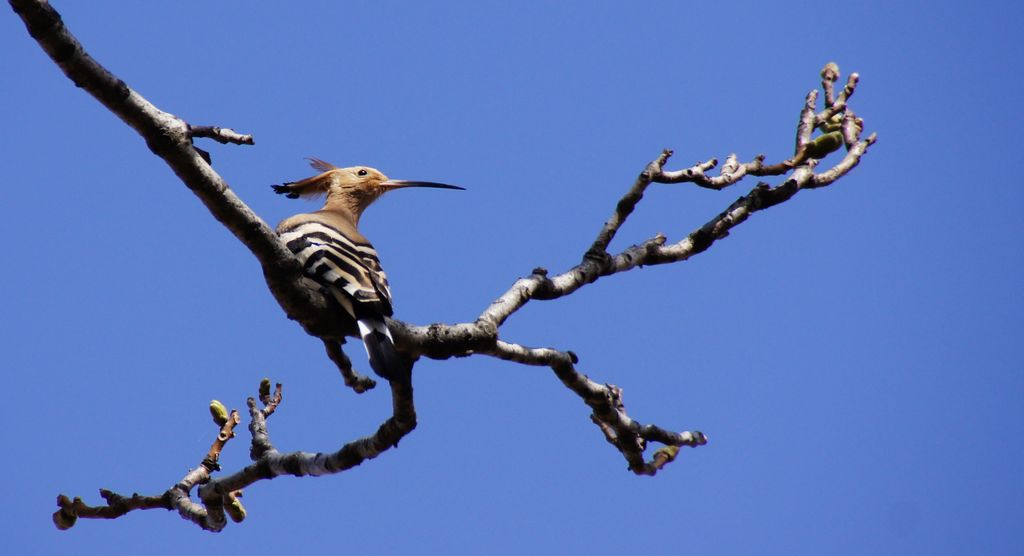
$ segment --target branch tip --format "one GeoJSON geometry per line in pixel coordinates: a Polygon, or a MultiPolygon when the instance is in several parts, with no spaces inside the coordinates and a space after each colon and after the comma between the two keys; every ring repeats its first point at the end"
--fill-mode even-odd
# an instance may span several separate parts
{"type": "Polygon", "coordinates": [[[222,144],[254,145],[254,140],[252,135],[248,134],[241,134],[229,128],[223,128],[215,126],[194,126],[188,125],[189,135],[193,138],[202,137],[212,139],[222,144]]]}
{"type": "Polygon", "coordinates": [[[840,70],[838,65],[834,62],[828,62],[821,71],[821,78],[826,81],[834,82],[839,78],[840,74],[840,70]]]}
{"type": "Polygon", "coordinates": [[[239,498],[241,495],[241,491],[237,491],[228,494],[226,504],[224,504],[224,509],[233,522],[240,523],[245,519],[247,513],[239,498]]]}
{"type": "Polygon", "coordinates": [[[805,98],[805,106],[808,108],[813,109],[816,104],[818,93],[818,89],[813,89],[808,92],[805,98]]]}
{"type": "Polygon", "coordinates": [[[228,421],[229,417],[229,413],[226,407],[219,400],[213,399],[209,405],[209,410],[214,423],[219,427],[223,427],[228,421]]]}
{"type": "Polygon", "coordinates": [[[674,151],[670,149],[666,148],[662,152],[656,160],[659,168],[668,162],[669,159],[674,155],[674,151]]]}
{"type": "Polygon", "coordinates": [[[75,525],[78,516],[73,507],[74,503],[66,496],[62,494],[57,496],[57,504],[60,508],[52,514],[52,518],[54,525],[60,530],[67,530],[75,525]]]}

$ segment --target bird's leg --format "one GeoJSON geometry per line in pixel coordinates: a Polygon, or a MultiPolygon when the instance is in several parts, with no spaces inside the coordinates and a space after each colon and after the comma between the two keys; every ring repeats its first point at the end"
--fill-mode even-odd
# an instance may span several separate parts
{"type": "Polygon", "coordinates": [[[352,362],[343,351],[342,346],[345,340],[322,339],[327,352],[328,357],[333,361],[338,368],[344,379],[345,385],[351,388],[357,393],[362,393],[376,386],[376,381],[355,371],[352,367],[352,362]]]}

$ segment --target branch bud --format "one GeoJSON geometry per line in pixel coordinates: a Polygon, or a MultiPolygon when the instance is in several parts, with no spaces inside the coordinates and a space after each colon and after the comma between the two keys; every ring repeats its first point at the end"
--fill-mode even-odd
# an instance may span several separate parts
{"type": "Polygon", "coordinates": [[[679,446],[665,446],[657,450],[656,450],[653,456],[655,460],[659,459],[663,459],[666,463],[671,462],[675,459],[679,451],[679,446]]]}
{"type": "Polygon", "coordinates": [[[53,513],[53,522],[59,530],[67,530],[74,526],[77,520],[77,516],[62,509],[53,513]]]}
{"type": "Polygon", "coordinates": [[[824,133],[829,133],[835,131],[840,131],[842,126],[845,115],[844,113],[837,113],[830,118],[823,124],[821,128],[824,133]]]}
{"type": "Polygon", "coordinates": [[[825,65],[821,71],[821,78],[830,81],[836,81],[840,75],[840,71],[838,65],[834,62],[830,62],[825,65]]]}
{"type": "Polygon", "coordinates": [[[224,506],[226,512],[235,523],[240,523],[246,518],[247,513],[237,496],[241,494],[241,492],[236,493],[231,493],[228,497],[229,503],[224,506]]]}
{"type": "Polygon", "coordinates": [[[71,528],[76,522],[78,516],[72,508],[73,502],[67,497],[63,495],[59,495],[57,501],[60,509],[53,513],[52,519],[56,527],[60,530],[66,530],[71,528]]]}
{"type": "Polygon", "coordinates": [[[219,427],[223,427],[228,421],[229,414],[227,409],[219,400],[213,400],[210,402],[209,409],[213,420],[219,427]]]}
{"type": "Polygon", "coordinates": [[[806,145],[806,153],[809,158],[820,159],[837,150],[844,144],[843,136],[840,131],[834,131],[821,135],[806,145]]]}

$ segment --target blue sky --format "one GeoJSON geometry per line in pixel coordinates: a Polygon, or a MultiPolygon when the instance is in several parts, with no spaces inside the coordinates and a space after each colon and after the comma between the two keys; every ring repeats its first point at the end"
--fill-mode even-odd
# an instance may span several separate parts
{"type": "MultiPolygon", "coordinates": [[[[589,421],[587,408],[546,371],[482,358],[420,362],[415,369],[420,427],[398,449],[346,474],[320,479],[279,478],[246,491],[247,522],[212,536],[160,510],[55,531],[49,520],[58,492],[98,501],[97,488],[158,494],[198,463],[213,437],[205,406],[212,397],[240,409],[263,375],[284,383],[286,400],[269,427],[280,450],[326,451],[375,429],[391,403],[382,390],[359,397],[346,389],[318,343],[286,318],[267,291],[254,258],[216,222],[136,134],[62,76],[10,12],[0,18],[4,142],[0,162],[5,191],[3,290],[5,374],[5,542],[17,555],[341,550],[355,554],[689,553],[703,554],[1021,554],[1024,371],[1015,347],[1022,338],[1022,223],[1013,172],[1020,166],[1021,6],[1017,3],[715,3],[503,3],[309,2],[300,7],[238,2],[54,3],[90,53],[156,105],[195,124],[227,126],[256,135],[253,148],[202,144],[233,189],[269,223],[316,206],[275,196],[267,185],[306,176],[305,156],[378,167],[393,178],[455,182],[468,192],[404,191],[382,199],[362,220],[392,281],[398,318],[416,323],[469,321],[518,277],[541,265],[557,272],[575,264],[636,174],[665,147],[676,149],[673,169],[732,152],[778,160],[790,153],[799,107],[827,60],[863,76],[852,105],[880,140],[850,177],[755,216],[708,252],[682,264],[648,268],[600,281],[566,299],[530,304],[502,329],[505,340],[575,350],[590,377],[622,386],[633,418],[711,436],[653,479],[635,477],[589,421]]],[[[677,240],[755,185],[751,180],[721,193],[678,185],[654,186],[612,246],[622,248],[660,231],[677,240]]],[[[244,435],[226,449],[224,467],[234,470],[248,461],[244,435]]],[[[365,370],[361,347],[349,343],[348,351],[365,370]]]]}

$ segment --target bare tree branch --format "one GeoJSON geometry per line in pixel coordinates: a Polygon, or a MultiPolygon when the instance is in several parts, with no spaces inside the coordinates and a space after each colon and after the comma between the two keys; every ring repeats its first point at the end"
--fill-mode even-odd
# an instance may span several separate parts
{"type": "Polygon", "coordinates": [[[334,453],[278,452],[270,441],[266,422],[282,401],[281,385],[270,395],[270,381],[265,379],[260,386],[261,409],[253,397],[247,400],[251,422],[249,428],[252,438],[250,452],[252,464],[232,474],[212,479],[212,474],[220,469],[217,463],[221,448],[234,436],[233,429],[240,421],[237,411],[232,411],[231,416],[220,428],[213,446],[199,466],[188,472],[184,478],[159,496],[144,496],[137,494],[126,497],[105,489],[99,490],[107,505],[89,506],[79,498],[71,499],[64,495],[57,496],[58,509],[53,515],[54,524],[61,529],[71,528],[78,518],[115,519],[135,510],[158,509],[176,510],[185,519],[208,531],[221,531],[227,524],[227,516],[237,523],[245,519],[246,513],[239,499],[242,495],[242,489],[259,481],[286,475],[299,477],[335,474],[356,466],[398,445],[399,441],[417,426],[411,386],[392,384],[393,414],[372,435],[347,443],[334,453]],[[199,503],[191,499],[191,491],[198,485],[199,503]]]}
{"type": "Polygon", "coordinates": [[[222,144],[255,145],[252,135],[244,134],[240,134],[229,128],[222,128],[214,126],[192,126],[190,125],[188,129],[190,134],[193,138],[200,137],[210,138],[222,144]]]}
{"type": "MultiPolygon", "coordinates": [[[[79,517],[86,518],[114,519],[135,510],[156,509],[177,509],[182,516],[202,526],[208,525],[209,512],[189,499],[188,493],[197,484],[208,481],[211,473],[219,469],[219,455],[229,440],[234,437],[234,427],[241,422],[238,412],[233,410],[229,415],[225,414],[222,419],[215,418],[218,423],[218,434],[210,449],[198,467],[188,472],[183,479],[159,496],[144,496],[136,494],[126,497],[105,489],[100,489],[100,495],[108,503],[103,506],[89,506],[79,498],[71,499],[62,494],[58,496],[57,502],[60,509],[53,514],[53,520],[58,529],[67,529],[73,526],[79,517]]],[[[213,513],[213,521],[222,520],[223,511],[213,513]]],[[[227,493],[234,505],[240,493],[227,493]]],[[[221,407],[219,402],[213,401],[211,405],[211,412],[215,404],[221,407]]]]}
{"type": "Polygon", "coordinates": [[[332,321],[327,300],[302,286],[302,269],[290,251],[280,242],[272,229],[235,195],[194,146],[188,124],[173,114],[161,111],[94,60],[64,25],[58,13],[48,3],[37,0],[10,0],[11,6],[24,22],[30,34],[69,78],[141,135],[152,152],[164,160],[172,170],[203,203],[215,218],[237,237],[260,260],[270,289],[287,314],[316,336],[318,324],[332,321]]]}
{"type": "Polygon", "coordinates": [[[671,447],[688,446],[695,447],[707,443],[707,436],[699,431],[677,433],[665,430],[654,425],[640,425],[626,414],[621,388],[609,384],[601,385],[576,371],[574,365],[580,361],[574,352],[562,352],[547,348],[533,349],[520,345],[497,341],[494,350],[486,354],[502,359],[529,365],[550,367],[562,383],[580,397],[592,410],[591,419],[604,434],[606,439],[622,453],[628,462],[630,470],[639,475],[653,475],[676,456],[674,451],[671,458],[662,457],[661,461],[644,462],[643,455],[648,440],[655,441],[671,447]]]}
{"type": "MultiPolygon", "coordinates": [[[[768,165],[763,154],[743,163],[735,153],[728,156],[717,175],[708,175],[719,163],[714,157],[681,170],[665,169],[674,152],[666,149],[642,171],[617,204],[578,264],[553,277],[542,267],[517,280],[472,322],[418,326],[395,320],[387,321],[398,347],[409,358],[445,359],[479,354],[525,365],[550,367],[559,381],[590,407],[592,421],[637,475],[654,475],[677,458],[680,447],[705,445],[708,437],[699,431],[683,432],[635,421],[626,413],[621,387],[595,382],[576,369],[580,359],[572,352],[549,348],[531,348],[499,339],[502,325],[531,300],[553,300],[571,294],[598,279],[644,266],[681,262],[708,249],[753,214],[789,200],[801,190],[829,186],[857,166],[877,137],[860,138],[865,123],[846,106],[860,80],[854,72],[837,96],[833,86],[840,76],[838,66],[830,62],[821,72],[824,108],[817,112],[817,90],[807,94],[798,118],[793,157],[768,165]],[[692,183],[705,189],[722,190],[748,177],[784,176],[778,186],[761,182],[710,220],[671,244],[661,233],[614,254],[607,250],[651,184],[692,183]],[[842,147],[847,151],[840,161],[823,172],[814,171],[823,159],[842,147]],[[644,455],[651,441],[663,445],[646,460],[644,455]]],[[[345,322],[321,293],[306,286],[300,264],[272,230],[230,190],[226,182],[211,168],[209,155],[192,144],[196,137],[210,138],[223,144],[254,144],[253,137],[215,126],[191,126],[180,118],[156,108],[88,55],[51,6],[43,0],[8,0],[33,37],[65,74],[140,134],[154,154],[160,156],[215,217],[243,243],[261,263],[268,287],[289,318],[323,341],[328,356],[342,374],[345,384],[361,394],[377,383],[354,370],[342,347],[346,331],[345,322]]],[[[391,448],[417,426],[412,387],[391,383],[393,413],[372,435],[347,443],[334,453],[278,452],[271,443],[266,423],[281,401],[280,385],[272,395],[268,380],[260,385],[260,408],[253,397],[249,401],[252,464],[227,476],[213,478],[220,452],[232,435],[237,412],[219,423],[218,437],[202,463],[160,496],[123,496],[103,489],[100,493],[107,505],[91,507],[78,498],[59,497],[54,523],[65,530],[79,518],[115,518],[137,509],[169,508],[206,530],[220,531],[230,518],[240,522],[246,515],[239,498],[244,487],[278,475],[315,476],[342,472],[391,448]],[[197,486],[199,502],[191,500],[191,492],[197,486]]]]}

